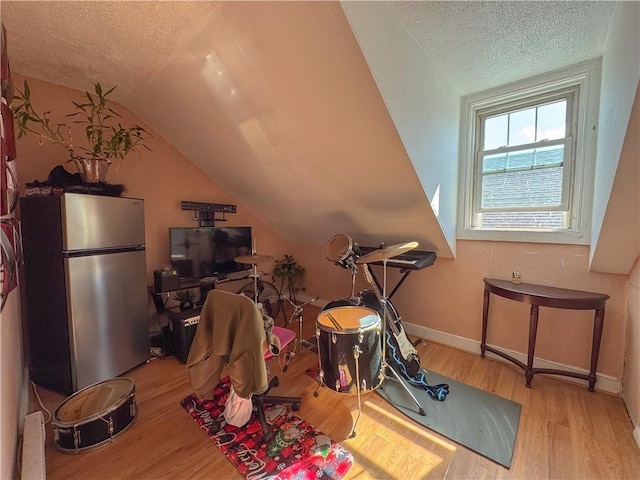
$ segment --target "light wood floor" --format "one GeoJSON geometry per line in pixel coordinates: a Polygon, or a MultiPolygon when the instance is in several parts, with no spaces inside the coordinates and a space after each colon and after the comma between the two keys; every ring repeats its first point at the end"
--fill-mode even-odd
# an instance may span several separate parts
{"type": "MultiPolygon", "coordinates": [[[[423,367],[520,403],[522,411],[511,470],[507,469],[426,429],[406,418],[374,392],[365,394],[356,438],[345,440],[357,415],[357,398],[322,388],[318,399],[312,396],[317,384],[303,370],[317,364],[317,354],[305,350],[293,358],[287,371],[280,374],[277,358],[268,362],[272,372],[280,377],[280,386],[272,392],[277,395],[300,395],[303,399],[299,414],[330,437],[342,443],[353,455],[355,461],[346,479],[425,479],[436,478],[459,479],[494,478],[529,479],[625,479],[640,478],[640,452],[632,437],[632,426],[621,398],[600,392],[591,393],[585,388],[543,375],[536,375],[531,389],[525,388],[523,372],[517,367],[429,342],[423,342],[417,347],[423,367]]],[[[231,464],[180,406],[180,401],[191,393],[186,367],[172,356],[151,361],[125,374],[135,381],[135,397],[139,412],[136,422],[113,442],[98,449],[77,454],[66,454],[55,450],[52,423],[47,424],[47,478],[52,479],[242,479],[231,464]]],[[[37,391],[51,412],[65,400],[64,396],[39,387],[37,391]]],[[[304,337],[312,336],[318,309],[305,307],[304,337]]],[[[281,315],[276,322],[283,323],[281,315]]]]}

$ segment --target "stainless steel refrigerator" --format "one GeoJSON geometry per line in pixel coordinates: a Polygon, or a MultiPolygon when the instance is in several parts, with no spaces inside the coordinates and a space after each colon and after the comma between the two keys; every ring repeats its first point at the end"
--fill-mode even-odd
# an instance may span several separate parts
{"type": "Polygon", "coordinates": [[[149,359],[148,308],[145,250],[144,205],[141,199],[66,193],[62,195],[24,197],[21,201],[21,212],[24,254],[24,311],[26,346],[31,378],[35,383],[53,390],[69,394],[95,383],[118,376],[149,359]]]}

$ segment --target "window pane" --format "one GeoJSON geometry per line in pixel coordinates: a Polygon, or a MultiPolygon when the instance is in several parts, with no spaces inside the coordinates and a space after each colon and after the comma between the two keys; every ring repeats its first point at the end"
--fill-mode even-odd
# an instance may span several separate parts
{"type": "Polygon", "coordinates": [[[510,170],[532,169],[535,164],[536,150],[534,149],[524,151],[499,154],[488,155],[484,157],[482,174],[502,172],[510,170]]]}
{"type": "Polygon", "coordinates": [[[554,145],[556,146],[545,147],[500,154],[486,155],[482,162],[482,174],[529,169],[543,166],[562,166],[564,159],[564,145],[554,145]]]}
{"type": "Polygon", "coordinates": [[[484,209],[514,207],[553,207],[561,205],[562,195],[562,185],[563,167],[544,168],[531,170],[510,171],[483,175],[481,206],[484,209]]]}
{"type": "Polygon", "coordinates": [[[485,229],[545,229],[558,230],[563,229],[563,221],[565,214],[561,212],[504,212],[500,213],[484,213],[480,215],[480,219],[481,227],[485,229]]]}
{"type": "Polygon", "coordinates": [[[507,167],[508,154],[496,154],[492,155],[488,155],[484,157],[484,161],[482,163],[482,173],[484,174],[505,171],[507,167]]]}
{"type": "Polygon", "coordinates": [[[507,145],[507,137],[508,115],[506,114],[485,119],[484,132],[483,150],[490,150],[505,146],[507,145]]]}
{"type": "Polygon", "coordinates": [[[531,143],[535,143],[536,133],[536,108],[530,108],[512,113],[509,116],[509,146],[514,146],[531,143]]]}
{"type": "Polygon", "coordinates": [[[567,101],[563,100],[542,106],[538,108],[538,124],[536,141],[560,139],[566,137],[566,115],[567,101]]]}
{"type": "Polygon", "coordinates": [[[550,165],[562,166],[564,161],[565,152],[564,151],[564,145],[555,145],[557,146],[545,147],[536,149],[535,158],[535,165],[538,166],[552,166],[550,165]]]}

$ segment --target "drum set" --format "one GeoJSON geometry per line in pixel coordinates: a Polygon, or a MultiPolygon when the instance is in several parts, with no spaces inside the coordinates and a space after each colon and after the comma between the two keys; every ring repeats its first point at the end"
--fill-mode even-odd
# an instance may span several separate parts
{"type": "MultiPolygon", "coordinates": [[[[337,265],[352,270],[351,297],[330,302],[317,317],[316,326],[316,334],[319,359],[319,387],[323,385],[336,392],[344,394],[356,394],[358,398],[358,414],[348,438],[356,437],[356,427],[361,415],[361,394],[375,390],[382,385],[385,380],[397,381],[406,391],[418,408],[419,414],[426,417],[426,412],[395,369],[387,363],[387,321],[398,321],[398,315],[386,296],[386,282],[387,260],[418,247],[418,242],[399,244],[372,251],[364,256],[349,235],[339,234],[330,238],[325,247],[325,257],[337,265]],[[378,292],[376,286],[366,274],[369,263],[383,262],[383,292],[378,292]],[[373,291],[362,291],[359,296],[355,296],[355,282],[359,265],[363,265],[367,279],[372,286],[373,291]]],[[[317,389],[313,396],[318,396],[317,389]]]]}
{"type": "MultiPolygon", "coordinates": [[[[338,393],[358,395],[358,414],[348,438],[356,437],[356,428],[361,415],[361,395],[381,387],[386,380],[393,380],[402,386],[418,408],[419,414],[426,417],[426,412],[396,370],[387,363],[387,351],[388,327],[399,323],[399,316],[386,295],[387,260],[416,248],[418,243],[412,242],[384,247],[362,255],[358,247],[349,235],[339,234],[333,236],[325,246],[325,257],[337,265],[352,271],[351,297],[333,301],[326,305],[317,317],[315,334],[319,359],[319,387],[323,385],[338,393]],[[368,263],[383,262],[383,285],[381,294],[368,274],[368,263]],[[355,295],[355,283],[359,264],[362,265],[366,277],[372,288],[355,295]]],[[[97,448],[113,440],[127,429],[136,420],[135,385],[132,379],[122,377],[91,385],[75,393],[59,406],[53,416],[55,443],[58,449],[66,453],[76,453],[97,448]]],[[[274,257],[254,254],[234,258],[237,263],[252,264],[253,291],[255,304],[260,301],[259,275],[256,265],[273,261],[274,257]]],[[[300,323],[299,341],[302,347],[302,307],[318,299],[317,297],[302,305],[292,305],[300,323]]],[[[313,396],[319,396],[317,388],[313,396]]]]}

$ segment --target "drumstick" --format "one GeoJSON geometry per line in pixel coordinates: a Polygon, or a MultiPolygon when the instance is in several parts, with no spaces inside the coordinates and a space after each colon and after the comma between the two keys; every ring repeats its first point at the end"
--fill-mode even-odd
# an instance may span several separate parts
{"type": "Polygon", "coordinates": [[[326,312],[330,320],[333,324],[335,328],[341,331],[344,329],[341,326],[329,312],[326,312]]]}

